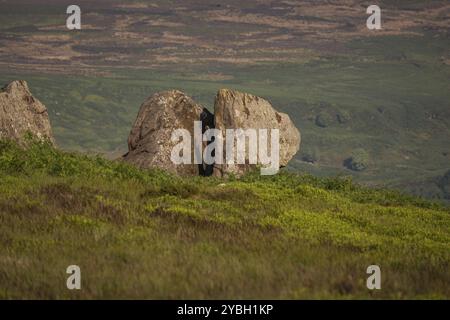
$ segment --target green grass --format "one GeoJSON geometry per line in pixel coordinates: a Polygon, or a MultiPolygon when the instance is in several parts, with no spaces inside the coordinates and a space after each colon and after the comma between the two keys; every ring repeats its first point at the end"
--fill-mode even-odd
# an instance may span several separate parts
{"type": "Polygon", "coordinates": [[[142,171],[123,163],[107,161],[100,157],[58,151],[44,143],[30,142],[27,151],[3,140],[0,144],[0,298],[88,298],[253,298],[372,298],[376,299],[431,298],[450,299],[449,280],[450,210],[437,204],[391,191],[362,188],[347,179],[316,177],[283,172],[276,176],[262,177],[254,172],[241,179],[220,180],[201,177],[179,178],[158,170],[142,171]],[[82,290],[74,292],[66,289],[66,267],[73,264],[80,265],[82,274],[82,290]],[[369,291],[366,287],[366,268],[372,264],[380,265],[382,273],[382,291],[369,291]]]}

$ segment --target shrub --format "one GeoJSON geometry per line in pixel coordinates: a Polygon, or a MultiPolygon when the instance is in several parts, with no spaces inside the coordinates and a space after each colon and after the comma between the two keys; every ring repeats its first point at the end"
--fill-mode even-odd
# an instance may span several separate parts
{"type": "Polygon", "coordinates": [[[308,150],[304,150],[302,154],[302,161],[306,162],[313,163],[317,162],[319,160],[318,153],[316,150],[312,149],[306,149],[308,150]]]}
{"type": "Polygon", "coordinates": [[[334,121],[334,119],[329,113],[325,112],[321,112],[316,116],[316,120],[315,121],[316,125],[320,127],[325,128],[331,125],[334,121]]]}
{"type": "Polygon", "coordinates": [[[350,115],[347,111],[343,110],[341,110],[337,115],[337,119],[340,124],[344,124],[350,121],[351,118],[350,115]]]}
{"type": "Polygon", "coordinates": [[[450,199],[450,170],[448,170],[442,177],[438,182],[438,185],[441,190],[442,190],[444,198],[446,199],[450,199]]]}
{"type": "Polygon", "coordinates": [[[369,160],[369,156],[367,152],[363,149],[356,149],[352,154],[350,158],[346,159],[344,162],[344,166],[345,166],[349,169],[355,171],[361,171],[365,170],[368,166],[369,160]]]}

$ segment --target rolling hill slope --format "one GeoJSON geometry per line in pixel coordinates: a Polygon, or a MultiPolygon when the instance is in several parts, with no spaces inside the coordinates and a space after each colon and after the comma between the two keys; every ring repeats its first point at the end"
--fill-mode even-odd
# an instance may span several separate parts
{"type": "Polygon", "coordinates": [[[225,181],[212,178],[180,178],[158,171],[143,171],[119,162],[111,162],[101,157],[59,151],[46,144],[30,141],[27,151],[8,141],[0,141],[0,298],[182,298],[186,299],[203,298],[260,298],[450,298],[449,276],[450,210],[440,205],[390,191],[363,188],[346,179],[318,178],[284,172],[274,177],[263,177],[252,173],[239,180],[232,179],[225,181]],[[82,274],[82,290],[74,292],[66,289],[66,267],[75,264],[80,266],[82,274]],[[382,273],[382,290],[371,291],[366,288],[367,266],[380,265],[382,273]]]}

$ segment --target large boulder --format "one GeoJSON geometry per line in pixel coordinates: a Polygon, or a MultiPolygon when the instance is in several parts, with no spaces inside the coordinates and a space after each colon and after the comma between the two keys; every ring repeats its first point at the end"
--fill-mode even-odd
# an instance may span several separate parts
{"type": "MultiPolygon", "coordinates": [[[[140,108],[137,118],[133,126],[128,139],[128,144],[129,152],[123,156],[124,160],[133,164],[141,168],[147,168],[156,167],[181,175],[199,175],[199,166],[194,164],[189,164],[176,165],[171,160],[171,153],[173,148],[177,143],[171,141],[172,133],[177,129],[187,129],[193,138],[194,134],[194,121],[200,121],[203,110],[201,106],[193,101],[190,97],[179,91],[174,90],[154,94],[145,101],[140,108]]],[[[194,147],[193,142],[191,148],[192,152],[191,156],[193,159],[194,147]]]]}
{"type": "MultiPolygon", "coordinates": [[[[247,143],[244,163],[238,164],[235,157],[235,164],[221,163],[216,159],[216,163],[210,163],[206,160],[201,164],[195,164],[193,160],[196,147],[203,152],[209,143],[195,140],[194,123],[201,120],[201,129],[202,133],[214,128],[221,130],[223,141],[223,160],[226,160],[226,129],[256,129],[279,130],[279,163],[275,170],[287,165],[299,150],[301,137],[300,133],[286,114],[276,111],[268,101],[252,95],[225,89],[218,92],[215,102],[215,114],[211,113],[180,91],[168,91],[154,94],[143,103],[129,136],[128,141],[129,152],[123,156],[123,159],[141,168],[157,167],[181,175],[213,175],[221,177],[231,175],[240,176],[253,169],[259,164],[254,164],[249,161],[249,147],[247,143]],[[174,147],[178,146],[180,141],[172,141],[172,134],[178,129],[186,129],[190,134],[191,139],[190,152],[190,160],[192,164],[177,164],[172,161],[171,157],[174,147]],[[200,146],[194,144],[199,142],[200,146]]],[[[236,138],[233,143],[236,151],[237,142],[236,138]]],[[[271,149],[270,136],[267,148],[271,149]]]]}
{"type": "MultiPolygon", "coordinates": [[[[243,93],[227,89],[223,89],[218,92],[215,101],[214,113],[215,117],[215,128],[222,130],[223,136],[225,142],[225,129],[279,129],[280,146],[279,153],[279,163],[281,167],[286,166],[299,150],[301,141],[301,136],[299,131],[295,126],[288,115],[275,110],[269,102],[259,97],[247,93],[243,93]]],[[[255,167],[255,165],[248,164],[248,145],[245,157],[247,164],[229,164],[215,165],[214,175],[219,176],[225,176],[231,174],[239,176],[247,172],[255,167]]]]}
{"type": "Polygon", "coordinates": [[[25,81],[13,81],[0,91],[0,138],[6,138],[17,142],[23,145],[25,133],[30,133],[37,138],[43,140],[47,140],[54,145],[54,140],[46,107],[37,99],[32,95],[25,81]]]}

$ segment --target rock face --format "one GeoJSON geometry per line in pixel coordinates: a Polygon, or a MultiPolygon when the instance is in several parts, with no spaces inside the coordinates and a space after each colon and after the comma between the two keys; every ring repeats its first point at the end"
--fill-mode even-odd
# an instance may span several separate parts
{"type": "MultiPolygon", "coordinates": [[[[214,115],[196,103],[190,98],[180,91],[168,91],[155,94],[146,100],[141,107],[128,139],[129,152],[123,156],[124,160],[143,168],[158,167],[182,175],[213,175],[221,177],[231,174],[240,176],[257,166],[248,162],[248,145],[246,147],[245,164],[190,164],[176,165],[171,160],[172,149],[179,143],[171,141],[172,133],[177,129],[183,129],[188,130],[192,138],[191,145],[191,159],[194,159],[195,142],[194,121],[202,121],[202,134],[208,129],[216,128],[222,131],[224,146],[223,158],[226,158],[226,129],[279,129],[279,166],[285,166],[299,150],[301,137],[299,132],[290,119],[288,115],[276,111],[268,101],[252,95],[231,90],[223,89],[218,92],[215,102],[215,111],[214,115]]],[[[208,143],[203,142],[201,147],[204,151],[208,143]]],[[[270,150],[270,136],[268,149],[270,150]]]]}
{"type": "MultiPolygon", "coordinates": [[[[194,136],[194,121],[200,121],[203,108],[182,92],[174,90],[154,94],[143,103],[130,133],[128,140],[129,152],[123,157],[125,161],[132,163],[141,168],[146,168],[157,167],[181,175],[199,175],[199,166],[194,164],[190,165],[177,165],[171,162],[171,156],[172,148],[177,144],[171,141],[173,131],[177,129],[185,129],[189,131],[192,137],[194,136]]],[[[193,157],[194,148],[192,140],[192,152],[191,156],[193,157]]]]}
{"type": "Polygon", "coordinates": [[[28,132],[40,139],[45,139],[54,144],[54,140],[46,107],[40,101],[33,97],[25,81],[13,81],[0,91],[0,138],[5,138],[10,139],[19,143],[23,143],[24,135],[28,132]]]}
{"type": "MultiPolygon", "coordinates": [[[[279,141],[280,145],[279,154],[279,163],[281,167],[286,166],[299,150],[301,141],[301,136],[299,131],[295,126],[287,114],[281,113],[275,110],[269,102],[259,97],[249,94],[226,89],[223,89],[218,92],[215,102],[215,128],[220,129],[224,133],[226,129],[279,129],[279,141]]],[[[221,165],[215,165],[214,175],[219,176],[225,176],[229,174],[233,174],[239,176],[255,167],[255,165],[245,164],[236,164],[232,165],[226,164],[221,165]]],[[[248,145],[245,159],[248,160],[248,145]]]]}

